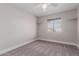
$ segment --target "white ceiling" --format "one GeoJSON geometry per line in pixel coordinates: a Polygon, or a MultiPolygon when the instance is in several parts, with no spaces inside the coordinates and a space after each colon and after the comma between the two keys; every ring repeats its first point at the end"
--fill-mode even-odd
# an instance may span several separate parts
{"type": "Polygon", "coordinates": [[[49,6],[48,4],[46,11],[43,11],[42,6],[43,3],[17,3],[12,5],[16,6],[14,7],[21,9],[23,11],[29,12],[30,13],[36,16],[40,16],[38,17],[48,15],[55,13],[61,12],[73,9],[77,8],[79,5],[78,3],[52,3],[50,4],[49,2],[49,6]]]}

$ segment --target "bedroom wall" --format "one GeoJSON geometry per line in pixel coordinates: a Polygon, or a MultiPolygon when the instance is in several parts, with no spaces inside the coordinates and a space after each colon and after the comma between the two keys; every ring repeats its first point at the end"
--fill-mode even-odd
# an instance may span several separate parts
{"type": "Polygon", "coordinates": [[[79,8],[78,6],[77,13],[77,17],[78,19],[77,26],[78,24],[77,28],[77,32],[78,30],[77,35],[77,44],[79,49],[79,8]]]}
{"type": "Polygon", "coordinates": [[[17,9],[9,5],[1,4],[0,5],[0,51],[1,51],[8,48],[13,47],[20,44],[27,42],[31,40],[35,40],[36,36],[36,17],[28,13],[27,13],[20,11],[17,9]]]}
{"type": "Polygon", "coordinates": [[[75,44],[77,41],[77,14],[76,9],[68,11],[57,13],[58,14],[53,14],[48,16],[40,17],[38,20],[39,25],[38,23],[38,30],[39,28],[38,33],[39,31],[38,35],[39,39],[43,40],[54,41],[64,42],[71,43],[75,44]],[[48,27],[47,20],[49,19],[58,18],[56,17],[61,17],[62,23],[62,27],[61,25],[62,29],[62,32],[48,32],[48,27]],[[73,19],[75,20],[72,20],[73,19]]]}

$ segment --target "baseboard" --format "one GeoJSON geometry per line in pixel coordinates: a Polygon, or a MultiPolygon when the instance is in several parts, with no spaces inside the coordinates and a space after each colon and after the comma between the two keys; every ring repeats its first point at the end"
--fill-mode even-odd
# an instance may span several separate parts
{"type": "Polygon", "coordinates": [[[52,42],[54,42],[62,44],[70,45],[78,47],[78,45],[74,43],[63,42],[54,40],[42,39],[38,39],[40,40],[52,42]]]}
{"type": "MultiPolygon", "coordinates": [[[[18,48],[22,46],[32,42],[35,41],[36,41],[36,39],[32,39],[32,40],[26,42],[12,47],[2,50],[0,50],[0,55],[10,51],[14,49],[18,48]]],[[[63,42],[54,40],[42,39],[37,39],[40,40],[52,42],[60,43],[61,44],[72,45],[77,47],[78,49],[79,47],[77,44],[73,43],[63,42]]]]}
{"type": "Polygon", "coordinates": [[[76,45],[76,46],[79,50],[79,45],[77,44],[76,45]]]}
{"type": "Polygon", "coordinates": [[[10,51],[14,49],[18,48],[22,46],[32,42],[37,40],[35,39],[31,39],[33,40],[30,40],[24,43],[19,44],[15,46],[2,50],[0,50],[0,55],[10,51]]]}

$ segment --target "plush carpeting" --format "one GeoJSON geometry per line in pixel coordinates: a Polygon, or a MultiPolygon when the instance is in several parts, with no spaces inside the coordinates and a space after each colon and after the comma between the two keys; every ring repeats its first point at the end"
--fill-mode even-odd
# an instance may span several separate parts
{"type": "Polygon", "coordinates": [[[48,42],[44,41],[36,40],[38,41],[35,41],[33,42],[18,48],[6,53],[0,56],[79,56],[79,49],[76,48],[78,47],[67,45],[61,44],[48,42]]]}

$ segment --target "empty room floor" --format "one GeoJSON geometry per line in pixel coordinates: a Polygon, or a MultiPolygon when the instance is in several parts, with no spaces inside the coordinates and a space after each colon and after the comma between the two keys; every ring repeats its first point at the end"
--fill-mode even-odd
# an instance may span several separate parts
{"type": "Polygon", "coordinates": [[[61,44],[57,43],[44,41],[39,40],[32,42],[21,47],[15,49],[0,56],[79,56],[79,49],[78,48],[74,46],[61,44]]]}

